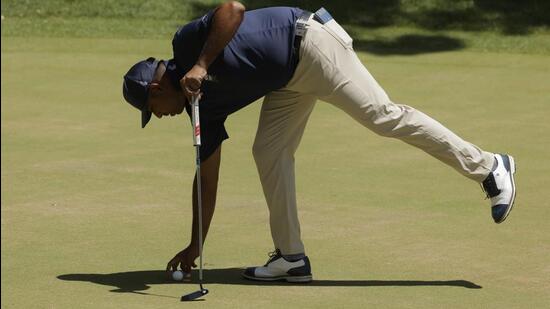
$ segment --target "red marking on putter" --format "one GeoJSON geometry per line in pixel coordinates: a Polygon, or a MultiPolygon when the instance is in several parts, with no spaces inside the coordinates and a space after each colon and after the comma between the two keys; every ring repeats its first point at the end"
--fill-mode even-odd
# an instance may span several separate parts
{"type": "Polygon", "coordinates": [[[201,126],[197,125],[195,127],[195,136],[200,136],[200,127],[201,126]]]}

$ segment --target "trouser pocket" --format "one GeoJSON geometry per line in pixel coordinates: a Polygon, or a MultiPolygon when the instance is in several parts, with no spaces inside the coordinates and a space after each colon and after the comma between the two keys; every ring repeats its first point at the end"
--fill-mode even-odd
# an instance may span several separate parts
{"type": "Polygon", "coordinates": [[[353,40],[345,30],[344,30],[334,19],[324,24],[323,23],[323,28],[342,44],[345,48],[350,49],[354,48],[353,47],[353,40]]]}
{"type": "Polygon", "coordinates": [[[353,49],[352,45],[353,41],[349,35],[336,21],[326,9],[320,8],[314,15],[314,19],[320,23],[326,31],[330,33],[341,45],[348,49],[353,49]]]}

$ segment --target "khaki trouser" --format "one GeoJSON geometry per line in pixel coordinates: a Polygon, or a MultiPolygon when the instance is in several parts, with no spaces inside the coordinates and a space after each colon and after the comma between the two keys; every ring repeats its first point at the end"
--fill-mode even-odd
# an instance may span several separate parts
{"type": "Polygon", "coordinates": [[[305,36],[302,40],[299,63],[292,79],[285,88],[268,94],[265,98],[262,106],[258,129],[253,148],[253,152],[269,210],[271,231],[274,244],[284,254],[293,254],[304,253],[304,246],[300,237],[300,228],[296,206],[294,154],[300,142],[309,116],[318,98],[339,108],[363,125],[381,136],[397,138],[424,151],[450,166],[470,179],[480,182],[490,173],[494,160],[493,154],[482,150],[462,139],[438,122],[421,112],[411,107],[393,103],[384,91],[360,61],[351,46],[347,46],[322,25],[310,19],[305,36]]]}

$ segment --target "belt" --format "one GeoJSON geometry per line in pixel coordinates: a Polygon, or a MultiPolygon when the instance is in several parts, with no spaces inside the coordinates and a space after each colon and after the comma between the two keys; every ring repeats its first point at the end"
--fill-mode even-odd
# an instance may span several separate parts
{"type": "Polygon", "coordinates": [[[306,32],[306,27],[307,23],[313,14],[313,13],[307,11],[303,11],[301,15],[296,21],[294,30],[293,49],[294,56],[297,62],[299,59],[299,53],[302,40],[306,32]]]}

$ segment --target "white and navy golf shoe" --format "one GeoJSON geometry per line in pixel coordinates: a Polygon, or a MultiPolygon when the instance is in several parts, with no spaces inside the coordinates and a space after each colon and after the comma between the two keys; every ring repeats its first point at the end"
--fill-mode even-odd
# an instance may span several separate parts
{"type": "Polygon", "coordinates": [[[269,254],[270,258],[264,266],[247,268],[243,274],[243,277],[247,279],[262,281],[279,281],[286,280],[287,282],[298,283],[306,283],[312,281],[312,277],[310,263],[308,257],[306,256],[296,261],[287,261],[278,249],[276,251],[269,254]]]}
{"type": "Polygon", "coordinates": [[[496,154],[495,157],[497,165],[482,183],[483,188],[491,202],[492,217],[496,223],[501,223],[507,218],[513,206],[516,194],[516,189],[514,179],[514,175],[516,168],[513,157],[505,154],[496,154]]]}

